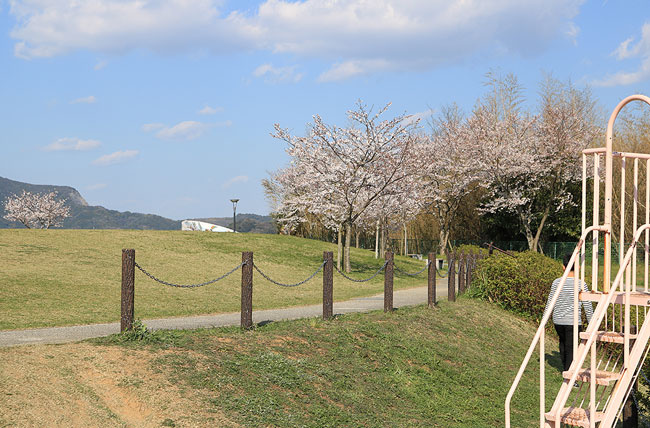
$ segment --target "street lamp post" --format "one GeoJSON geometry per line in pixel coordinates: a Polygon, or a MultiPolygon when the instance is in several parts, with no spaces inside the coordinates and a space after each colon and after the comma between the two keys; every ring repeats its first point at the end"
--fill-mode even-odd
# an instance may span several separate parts
{"type": "Polygon", "coordinates": [[[236,207],[239,200],[240,199],[232,199],[230,200],[233,204],[233,230],[236,234],[236,207]]]}

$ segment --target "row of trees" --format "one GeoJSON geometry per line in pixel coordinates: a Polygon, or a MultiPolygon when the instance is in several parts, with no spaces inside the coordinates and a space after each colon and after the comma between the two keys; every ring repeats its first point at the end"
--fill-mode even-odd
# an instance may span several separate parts
{"type": "Polygon", "coordinates": [[[306,224],[318,224],[339,234],[339,245],[345,233],[344,263],[346,271],[350,270],[349,252],[353,230],[374,231],[384,239],[389,230],[399,228],[423,213],[431,213],[438,223],[439,252],[445,249],[459,209],[468,198],[480,198],[479,210],[480,214],[505,212],[515,216],[519,229],[533,251],[537,248],[541,233],[548,218],[554,211],[574,204],[570,189],[581,177],[580,153],[601,134],[595,101],[589,91],[547,76],[540,86],[539,100],[532,110],[526,108],[522,87],[514,75],[500,76],[489,72],[486,79],[487,93],[476,102],[471,114],[466,115],[455,105],[445,107],[426,125],[406,114],[384,120],[388,106],[375,113],[361,102],[348,113],[349,123],[345,128],[327,124],[318,116],[308,125],[306,135],[297,137],[276,124],[273,136],[285,142],[291,161],[287,166],[271,174],[263,183],[277,219],[287,234],[306,224]]]}

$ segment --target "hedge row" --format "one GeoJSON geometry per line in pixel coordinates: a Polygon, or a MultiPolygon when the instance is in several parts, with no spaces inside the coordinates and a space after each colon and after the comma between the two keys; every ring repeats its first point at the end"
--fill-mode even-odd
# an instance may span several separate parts
{"type": "Polygon", "coordinates": [[[562,263],[538,253],[527,251],[510,256],[494,252],[492,256],[479,261],[470,289],[473,296],[479,297],[498,304],[506,309],[537,320],[541,319],[550,289],[552,281],[563,274],[562,263]]]}

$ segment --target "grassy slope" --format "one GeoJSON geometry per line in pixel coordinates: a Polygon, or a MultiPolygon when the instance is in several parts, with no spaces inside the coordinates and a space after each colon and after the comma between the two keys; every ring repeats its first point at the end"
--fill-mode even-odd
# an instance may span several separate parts
{"type": "MultiPolygon", "coordinates": [[[[136,262],[162,280],[177,283],[200,283],[217,277],[241,263],[241,251],[254,251],[256,265],[280,282],[297,282],[307,277],[321,264],[323,251],[336,251],[336,245],[288,236],[269,235],[204,233],[172,231],[78,230],[48,230],[0,229],[0,329],[9,329],[118,321],[120,308],[121,248],[136,248],[136,262]]],[[[158,284],[136,272],[136,318],[151,318],[239,311],[241,273],[236,273],[218,283],[196,289],[175,289],[158,284]]],[[[255,273],[254,280],[254,309],[261,309],[320,303],[322,298],[322,274],[300,287],[288,289],[272,285],[255,273]]],[[[383,276],[379,275],[369,283],[352,283],[335,274],[335,300],[343,300],[355,296],[379,293],[383,290],[383,276]]],[[[352,249],[353,278],[366,278],[384,264],[369,251],[352,249]]],[[[397,274],[395,288],[426,285],[426,275],[415,278],[397,274]]],[[[409,272],[422,268],[422,262],[396,257],[396,264],[409,272]]]]}
{"type": "MultiPolygon", "coordinates": [[[[149,364],[172,384],[195,395],[197,412],[223,414],[235,425],[250,427],[432,427],[485,427],[502,426],[504,398],[534,333],[535,326],[485,302],[462,298],[456,303],[443,302],[434,310],[423,307],[403,309],[391,314],[377,313],[347,315],[329,323],[315,319],[274,323],[248,332],[232,328],[179,332],[155,332],[152,344],[129,342],[124,345],[132,351],[146,349],[156,355],[149,364]]],[[[537,363],[533,362],[513,401],[513,426],[535,426],[538,409],[537,363]]],[[[547,399],[549,408],[561,380],[558,369],[557,342],[553,339],[547,341],[547,399]]],[[[119,336],[94,341],[103,345],[119,344],[119,336]]],[[[185,415],[174,415],[176,426],[184,426],[185,415]]]]}

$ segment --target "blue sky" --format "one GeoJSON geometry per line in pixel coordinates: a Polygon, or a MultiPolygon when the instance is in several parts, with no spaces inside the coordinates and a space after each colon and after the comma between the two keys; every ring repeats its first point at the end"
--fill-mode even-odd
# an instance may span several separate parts
{"type": "Polygon", "coordinates": [[[240,198],[238,212],[269,213],[259,181],[288,162],[283,143],[270,137],[275,122],[301,135],[315,113],[331,124],[346,125],[346,112],[359,99],[378,108],[391,101],[390,114],[409,113],[425,117],[428,111],[456,101],[467,112],[483,91],[484,74],[491,70],[517,74],[532,103],[544,72],[582,86],[589,85],[607,114],[625,95],[650,92],[650,3],[646,0],[489,0],[306,0],[302,1],[138,0],[0,0],[0,176],[36,184],[70,185],[78,189],[89,203],[117,210],[159,214],[174,219],[232,215],[231,197],[240,198]]]}

